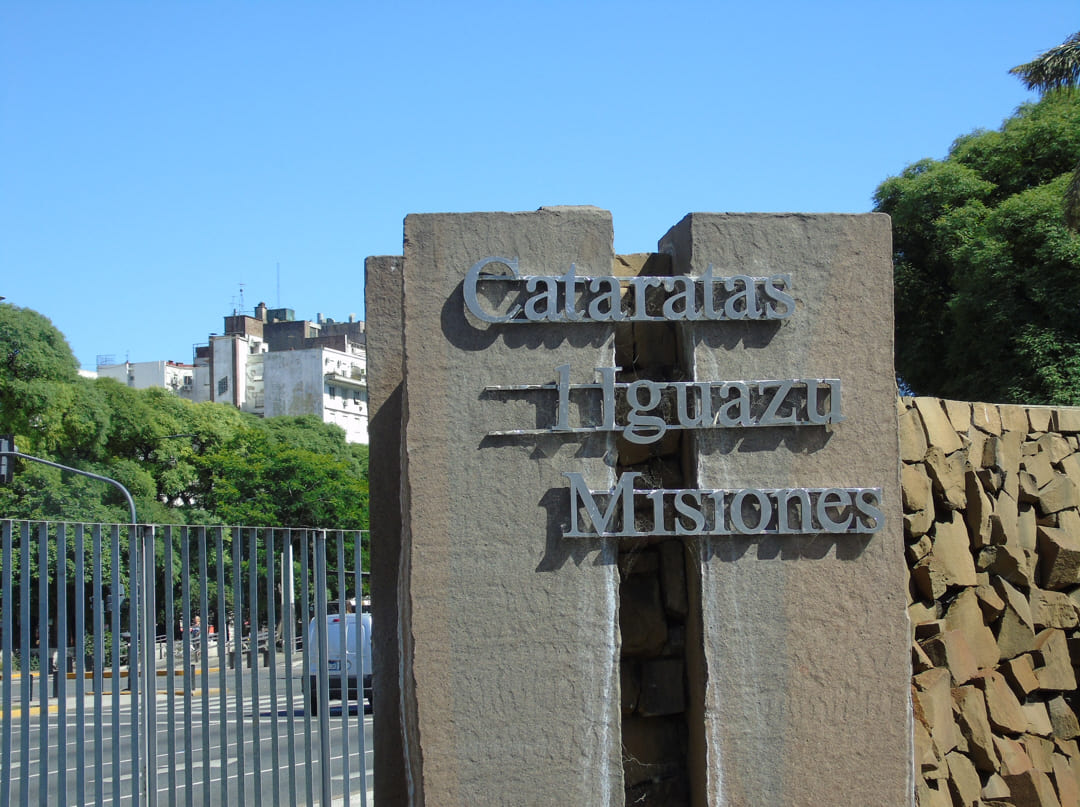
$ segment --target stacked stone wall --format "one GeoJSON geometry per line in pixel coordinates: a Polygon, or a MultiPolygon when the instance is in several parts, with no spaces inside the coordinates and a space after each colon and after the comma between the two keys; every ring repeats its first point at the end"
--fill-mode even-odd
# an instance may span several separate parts
{"type": "Polygon", "coordinates": [[[912,693],[916,803],[924,807],[959,805],[1034,807],[1079,807],[1080,762],[1077,675],[1080,658],[1080,409],[975,404],[927,398],[900,398],[898,407],[912,647],[912,693]]]}

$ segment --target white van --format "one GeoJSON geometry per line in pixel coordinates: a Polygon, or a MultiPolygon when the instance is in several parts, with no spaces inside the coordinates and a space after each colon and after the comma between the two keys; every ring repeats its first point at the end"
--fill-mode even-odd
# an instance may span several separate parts
{"type": "MultiPolygon", "coordinates": [[[[360,616],[359,637],[357,629],[357,613],[348,613],[344,615],[334,614],[325,616],[327,636],[327,665],[329,676],[329,699],[356,699],[358,695],[358,677],[362,671],[363,693],[370,707],[372,700],[371,612],[362,612],[360,616]],[[346,698],[342,694],[342,669],[345,670],[348,693],[346,698]],[[341,643],[343,625],[344,626],[346,652],[342,654],[341,643]],[[362,649],[359,658],[357,651],[358,646],[362,649]]],[[[318,713],[318,649],[317,620],[313,619],[309,625],[310,697],[310,710],[313,715],[318,713]]]]}

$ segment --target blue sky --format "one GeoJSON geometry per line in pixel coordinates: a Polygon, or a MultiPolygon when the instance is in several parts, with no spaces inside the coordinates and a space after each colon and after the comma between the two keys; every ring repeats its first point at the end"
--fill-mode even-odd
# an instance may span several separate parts
{"type": "Polygon", "coordinates": [[[1031,95],[1007,72],[1080,29],[1077,2],[938,0],[931,2],[563,2],[171,2],[0,2],[0,293],[11,303],[41,311],[65,333],[84,368],[93,368],[98,353],[134,361],[191,360],[192,350],[242,301],[294,308],[298,318],[363,316],[364,257],[401,253],[403,217],[412,212],[531,210],[543,205],[591,203],[613,211],[617,252],[651,251],[667,229],[690,211],[868,212],[876,185],[922,157],[944,157],[953,138],[977,128],[995,128],[1031,95]]]}

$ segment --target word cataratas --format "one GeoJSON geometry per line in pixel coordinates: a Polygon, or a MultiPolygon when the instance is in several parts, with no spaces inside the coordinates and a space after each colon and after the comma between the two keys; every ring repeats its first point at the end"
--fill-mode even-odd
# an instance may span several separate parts
{"type": "Polygon", "coordinates": [[[570,524],[566,537],[628,537],[664,535],[684,536],[715,535],[871,534],[884,527],[881,488],[810,488],[711,490],[681,489],[634,489],[634,483],[641,473],[623,473],[610,491],[591,491],[580,473],[566,472],[564,476],[570,480],[570,524]]]}
{"type": "Polygon", "coordinates": [[[474,264],[467,273],[464,282],[464,298],[467,309],[476,318],[489,323],[558,322],[784,320],[795,312],[795,300],[790,293],[791,279],[787,273],[755,278],[740,274],[727,277],[715,276],[711,263],[702,276],[577,276],[575,264],[563,275],[524,275],[519,272],[517,258],[487,257],[474,264]],[[501,292],[517,292],[514,302],[499,312],[482,305],[478,291],[482,284],[506,284],[501,292]],[[648,293],[651,288],[666,292],[658,300],[648,293]],[[623,303],[623,284],[629,286],[630,293],[623,303]]]}

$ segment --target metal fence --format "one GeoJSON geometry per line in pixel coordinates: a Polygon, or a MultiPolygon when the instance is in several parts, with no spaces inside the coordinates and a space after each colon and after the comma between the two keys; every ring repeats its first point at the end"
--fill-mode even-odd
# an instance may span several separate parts
{"type": "Polygon", "coordinates": [[[0,805],[127,805],[368,804],[370,799],[370,719],[365,720],[363,681],[370,673],[362,646],[370,640],[368,615],[332,617],[363,606],[367,533],[353,531],[109,525],[1,520],[0,577],[0,805]],[[332,645],[361,652],[343,654],[339,662],[329,650],[332,645]],[[346,637],[346,623],[357,628],[357,639],[346,637]],[[339,707],[330,700],[339,691],[344,697],[339,707]]]}

